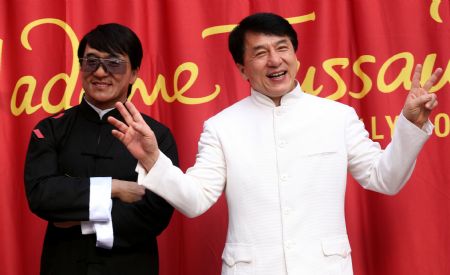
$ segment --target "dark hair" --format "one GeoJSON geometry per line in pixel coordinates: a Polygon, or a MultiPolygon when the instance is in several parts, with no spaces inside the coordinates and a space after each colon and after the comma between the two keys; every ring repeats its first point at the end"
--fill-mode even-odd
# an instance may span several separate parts
{"type": "Polygon", "coordinates": [[[99,25],[84,36],[80,42],[77,53],[79,58],[83,57],[86,46],[87,45],[99,51],[106,52],[112,54],[121,54],[129,56],[132,71],[140,67],[143,55],[142,45],[138,37],[132,30],[125,26],[115,23],[110,23],[108,24],[99,25]]]}
{"type": "Polygon", "coordinates": [[[228,46],[235,63],[243,64],[245,40],[246,33],[262,33],[267,35],[288,36],[291,41],[295,51],[297,50],[298,46],[297,34],[288,21],[281,16],[271,13],[255,13],[243,19],[231,32],[229,36],[228,46]]]}

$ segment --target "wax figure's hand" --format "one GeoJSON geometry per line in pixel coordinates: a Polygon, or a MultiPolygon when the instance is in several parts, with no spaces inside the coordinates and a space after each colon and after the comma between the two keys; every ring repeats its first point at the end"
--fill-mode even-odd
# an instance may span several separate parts
{"type": "Polygon", "coordinates": [[[141,200],[144,195],[145,195],[145,189],[143,186],[139,185],[135,182],[126,181],[114,179],[112,180],[111,191],[111,197],[114,198],[118,198],[122,201],[128,203],[132,203],[141,200]]]}
{"type": "Polygon", "coordinates": [[[75,226],[80,225],[80,221],[67,221],[65,222],[53,222],[53,224],[55,227],[62,228],[69,228],[75,226]]]}
{"type": "Polygon", "coordinates": [[[108,121],[117,128],[111,133],[122,142],[133,156],[138,159],[141,165],[148,171],[151,169],[157,160],[159,155],[159,150],[155,136],[153,132],[143,118],[134,105],[130,102],[126,102],[124,106],[121,102],[116,103],[116,107],[123,117],[126,123],[124,123],[112,117],[108,117],[108,121]]]}
{"type": "Polygon", "coordinates": [[[420,79],[422,71],[422,65],[418,64],[415,69],[414,74],[412,80],[412,85],[411,89],[408,94],[402,111],[404,116],[410,121],[420,128],[422,127],[424,123],[428,120],[431,110],[435,108],[438,104],[436,95],[432,93],[429,93],[429,91],[436,82],[439,77],[442,73],[442,69],[440,68],[436,69],[435,71],[422,87],[420,84],[420,79]]]}

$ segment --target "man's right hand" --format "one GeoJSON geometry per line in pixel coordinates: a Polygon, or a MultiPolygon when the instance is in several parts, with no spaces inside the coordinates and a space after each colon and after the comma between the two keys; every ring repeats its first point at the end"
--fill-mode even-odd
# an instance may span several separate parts
{"type": "Polygon", "coordinates": [[[145,189],[143,186],[139,185],[135,182],[125,181],[122,180],[112,179],[111,192],[111,197],[114,198],[118,198],[122,201],[128,203],[132,203],[141,200],[142,198],[145,194],[145,189]]]}
{"type": "Polygon", "coordinates": [[[128,150],[140,163],[148,172],[156,162],[159,156],[159,150],[154,133],[150,128],[134,105],[130,102],[126,102],[125,105],[120,102],[116,102],[116,107],[123,117],[126,123],[121,122],[113,117],[108,117],[108,122],[117,128],[111,133],[122,142],[126,146],[128,150]]]}

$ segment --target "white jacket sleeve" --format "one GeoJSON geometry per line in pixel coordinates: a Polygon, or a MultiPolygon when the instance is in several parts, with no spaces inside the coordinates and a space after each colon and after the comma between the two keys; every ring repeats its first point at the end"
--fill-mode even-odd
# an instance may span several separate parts
{"type": "Polygon", "coordinates": [[[410,177],[414,168],[416,159],[422,147],[432,133],[433,126],[429,121],[420,129],[400,114],[395,127],[392,140],[385,150],[381,150],[380,145],[370,140],[362,122],[358,120],[356,113],[352,112],[348,121],[346,132],[346,137],[348,153],[348,160],[349,170],[353,177],[366,189],[386,194],[393,195],[400,191],[410,177]]]}
{"type": "Polygon", "coordinates": [[[178,168],[172,164],[170,160],[160,151],[159,158],[150,171],[146,175],[145,170],[139,163],[136,170],[138,173],[138,184],[142,185],[162,197],[183,214],[189,217],[195,217],[200,215],[209,209],[217,200],[223,191],[225,186],[226,178],[226,166],[221,146],[218,138],[212,129],[206,122],[198,146],[198,152],[195,165],[187,170],[186,175],[178,168]]]}

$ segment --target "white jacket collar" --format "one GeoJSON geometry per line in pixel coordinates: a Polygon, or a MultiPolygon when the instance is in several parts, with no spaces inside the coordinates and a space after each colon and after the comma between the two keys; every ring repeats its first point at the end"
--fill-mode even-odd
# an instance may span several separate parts
{"type": "MultiPolygon", "coordinates": [[[[280,102],[280,106],[291,106],[297,104],[304,94],[298,82],[296,82],[296,85],[294,89],[283,96],[282,97],[280,102]]],[[[251,88],[251,97],[253,101],[257,104],[263,105],[269,107],[276,107],[275,104],[272,99],[265,95],[251,88]]]]}

